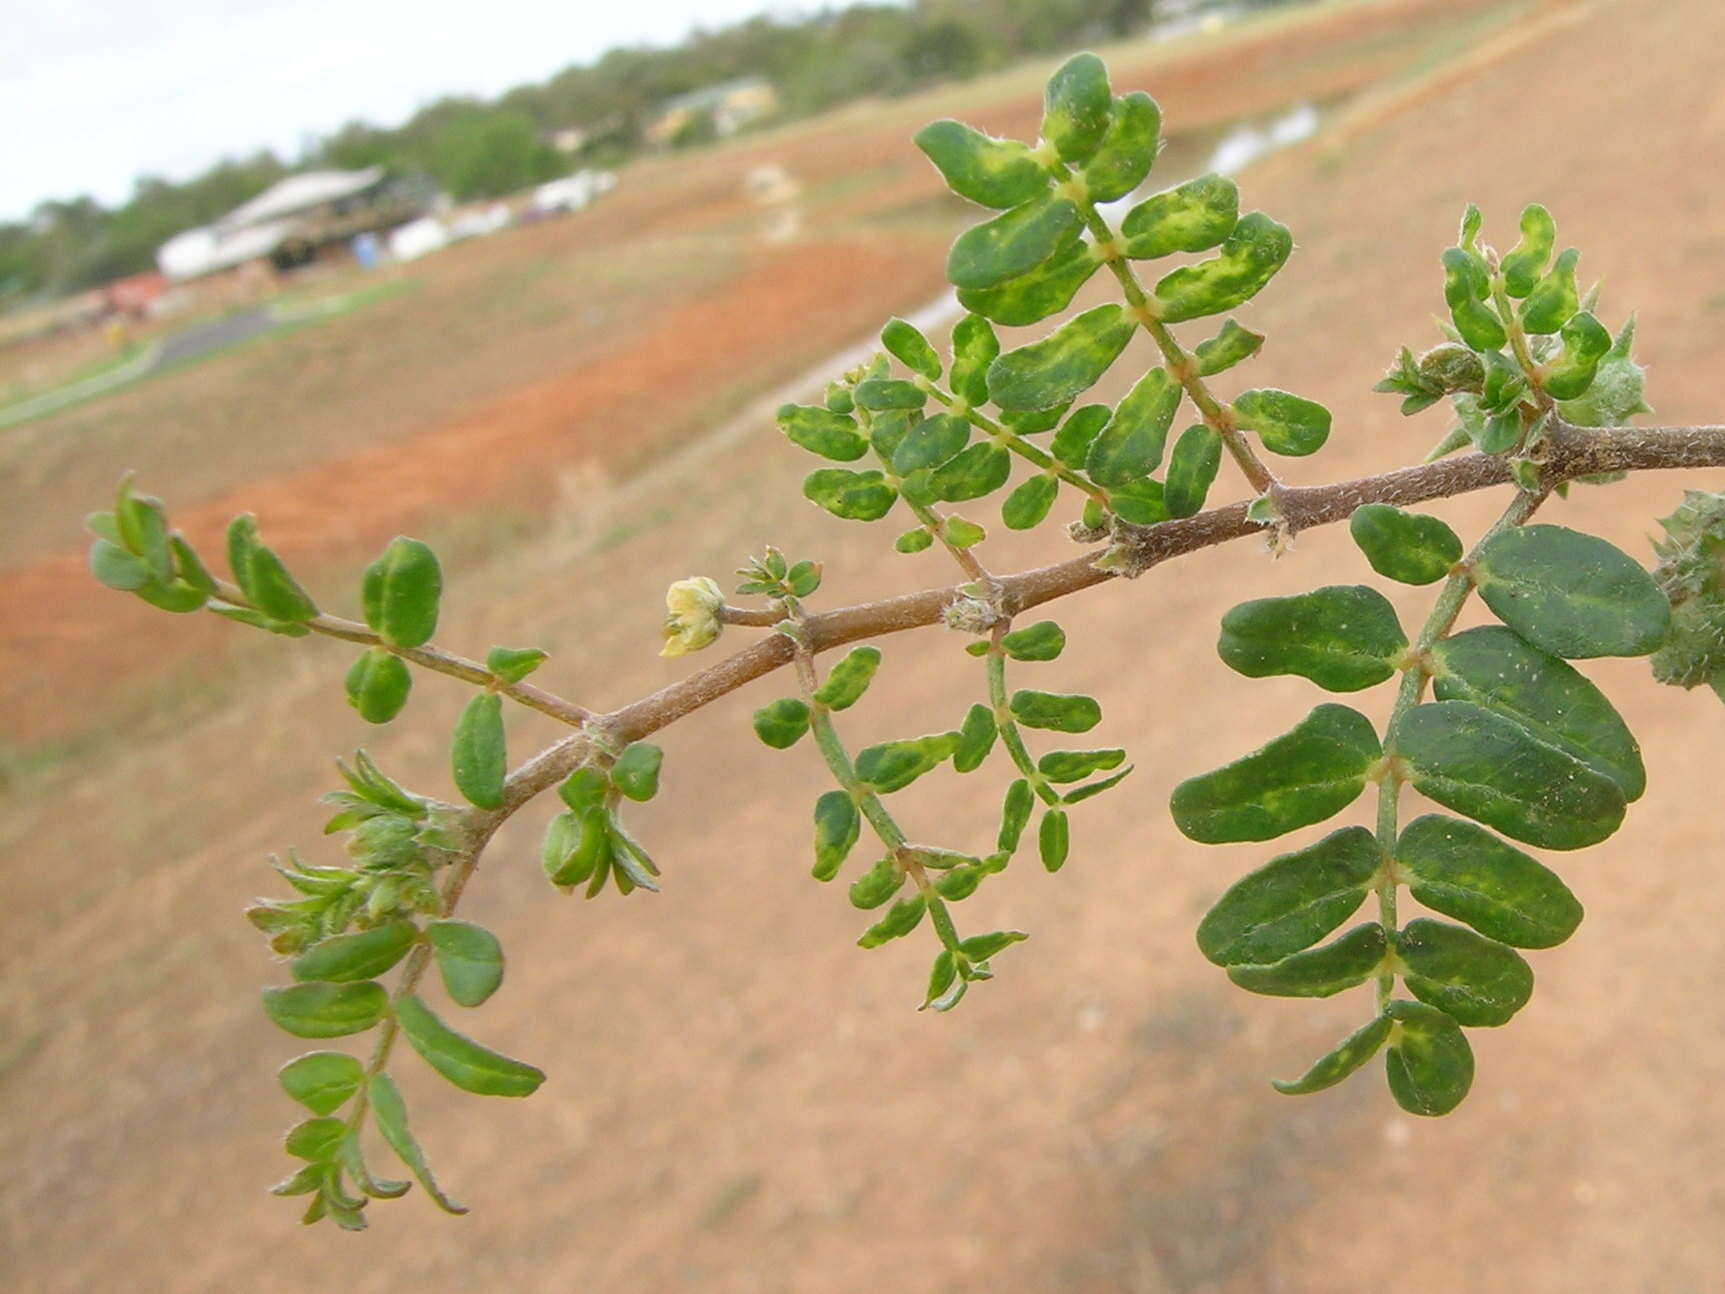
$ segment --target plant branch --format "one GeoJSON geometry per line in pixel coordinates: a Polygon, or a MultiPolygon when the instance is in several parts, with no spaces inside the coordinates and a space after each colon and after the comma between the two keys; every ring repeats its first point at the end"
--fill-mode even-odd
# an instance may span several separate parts
{"type": "MultiPolygon", "coordinates": [[[[1582,476],[1613,472],[1725,466],[1725,424],[1596,430],[1554,423],[1544,444],[1541,479],[1547,487],[1582,476]]],[[[1342,521],[1364,503],[1414,504],[1511,483],[1509,464],[1505,458],[1473,454],[1323,486],[1281,488],[1277,495],[1289,533],[1342,521]]],[[[636,741],[791,662],[794,652],[788,638],[776,634],[756,642],[715,665],[596,718],[620,742],[636,741]]],[[[960,591],[946,586],[808,616],[805,625],[810,650],[816,653],[853,642],[937,623],[960,591]]],[[[1133,575],[1185,554],[1266,531],[1246,517],[1247,503],[1239,502],[1186,518],[1144,527],[1122,527],[1115,545],[1128,551],[1133,575]]],[[[1059,564],[998,577],[1002,611],[1010,615],[1106,582],[1117,573],[1094,568],[1099,551],[1093,549],[1059,564]]],[[[504,815],[565,777],[585,757],[586,739],[573,735],[545,750],[508,777],[504,815]]],[[[741,612],[735,623],[759,623],[754,613],[741,612]]]]}

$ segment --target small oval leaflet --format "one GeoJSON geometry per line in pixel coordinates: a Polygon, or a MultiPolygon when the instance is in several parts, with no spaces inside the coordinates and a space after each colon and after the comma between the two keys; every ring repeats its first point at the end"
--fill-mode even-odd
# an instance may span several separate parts
{"type": "Polygon", "coordinates": [[[1231,368],[1256,354],[1265,341],[1264,335],[1248,330],[1230,318],[1224,324],[1217,336],[1198,344],[1194,354],[1200,376],[1212,376],[1231,368]]]}
{"type": "Polygon", "coordinates": [[[452,775],[457,788],[470,803],[485,809],[501,809],[507,766],[506,741],[499,694],[487,692],[471,697],[456,725],[451,751],[452,775]]]}
{"type": "Polygon", "coordinates": [[[1429,584],[1445,577],[1463,554],[1463,545],[1452,529],[1439,518],[1408,512],[1388,504],[1368,504],[1357,508],[1349,519],[1350,534],[1374,571],[1387,578],[1413,585],[1429,584]]]}
{"type": "Polygon", "coordinates": [[[1041,621],[1003,636],[1000,644],[1003,651],[1014,660],[1025,662],[1046,662],[1058,658],[1066,645],[1066,635],[1056,621],[1041,621]]]}
{"type": "Polygon", "coordinates": [[[778,425],[789,440],[810,452],[834,461],[847,462],[861,458],[868,450],[868,441],[859,433],[854,418],[819,407],[788,404],[781,407],[777,416],[778,425]]]}
{"type": "Polygon", "coordinates": [[[852,883],[849,892],[849,899],[853,906],[863,910],[871,910],[880,906],[893,896],[905,883],[905,874],[896,867],[889,857],[878,861],[852,883]]]}
{"type": "Polygon", "coordinates": [[[1018,141],[990,137],[950,118],[925,125],[913,138],[917,147],[932,161],[954,193],[986,207],[1003,208],[1017,206],[1047,189],[1051,176],[1035,161],[1028,146],[1018,141]]]}
{"type": "Polygon", "coordinates": [[[1152,196],[1129,211],[1121,224],[1124,254],[1131,259],[1154,259],[1177,252],[1196,252],[1208,250],[1223,242],[1238,223],[1238,187],[1231,178],[1209,173],[1152,196]]]}
{"type": "Polygon", "coordinates": [[[818,881],[829,881],[835,877],[860,835],[860,815],[856,805],[847,792],[835,789],[824,793],[817,799],[814,811],[814,846],[815,860],[812,873],[818,881]]]}
{"type": "Polygon", "coordinates": [[[903,788],[950,757],[957,748],[960,733],[950,732],[883,743],[868,747],[859,752],[855,762],[855,770],[859,779],[881,793],[891,793],[903,788]]]}
{"type": "Polygon", "coordinates": [[[1182,390],[1160,366],[1148,370],[1119,404],[1109,422],[1089,445],[1084,468],[1093,481],[1106,488],[1123,486],[1146,475],[1160,463],[1168,430],[1182,398],[1182,390]]]}
{"type": "Polygon", "coordinates": [[[1193,424],[1181,434],[1170,456],[1164,491],[1164,505],[1170,519],[1195,516],[1202,508],[1219,469],[1223,446],[1219,434],[1207,425],[1193,424]]]}
{"type": "Polygon", "coordinates": [[[1028,727],[1071,733],[1082,733],[1094,728],[1101,718],[1101,707],[1095,699],[1086,695],[1058,694],[1021,689],[1010,697],[1009,707],[1014,717],[1028,727]]]}
{"type": "Polygon", "coordinates": [[[1522,211],[1519,224],[1520,239],[1512,250],[1503,256],[1500,267],[1507,295],[1513,298],[1525,298],[1533,289],[1545,268],[1555,242],[1555,224],[1548,210],[1540,204],[1531,204],[1522,211]]]}
{"type": "Polygon", "coordinates": [[[1396,954],[1404,982],[1416,998],[1447,1013],[1460,1024],[1471,1027],[1496,1026],[1507,1023],[1532,995],[1533,973],[1527,962],[1509,947],[1458,926],[1421,917],[1410,921],[1396,936],[1396,954]]]}
{"type": "Polygon", "coordinates": [[[1363,983],[1380,969],[1389,946],[1382,926],[1374,922],[1360,925],[1330,944],[1300,952],[1268,965],[1237,965],[1227,968],[1228,978],[1237,986],[1251,992],[1275,996],[1328,997],[1363,983]]]}
{"type": "Polygon", "coordinates": [[[634,742],[627,746],[618,756],[610,771],[610,781],[625,797],[637,802],[647,802],[657,794],[663,755],[661,747],[645,742],[634,742]]]}
{"type": "Polygon", "coordinates": [[[1535,648],[1513,631],[1501,626],[1483,626],[1451,636],[1435,645],[1431,652],[1436,699],[1472,701],[1509,717],[1540,740],[1562,750],[1617,783],[1627,803],[1639,799],[1646,785],[1645,771],[1638,743],[1603,693],[1584,676],[1561,659],[1535,648]]]}
{"type": "Polygon", "coordinates": [[[1073,470],[1083,470],[1087,459],[1090,445],[1109,422],[1113,415],[1109,405],[1093,404],[1081,407],[1070,414],[1050,442],[1049,451],[1056,460],[1073,470]]]}
{"type": "Polygon", "coordinates": [[[388,993],[376,982],[344,983],[311,982],[263,990],[262,997],[265,1012],[276,1026],[295,1036],[314,1039],[344,1036],[365,1031],[376,1025],[389,1009],[388,993]]]}
{"type": "Polygon", "coordinates": [[[967,421],[952,414],[939,413],[914,423],[892,454],[892,469],[901,476],[925,468],[935,468],[958,455],[970,441],[971,427],[967,421]]]}
{"type": "Polygon", "coordinates": [[[451,999],[463,1007],[476,1007],[488,999],[501,984],[504,973],[504,956],[500,943],[491,932],[473,923],[459,920],[439,920],[427,924],[425,935],[432,947],[443,984],[451,999]]]}
{"type": "Polygon", "coordinates": [[[810,710],[806,703],[797,698],[781,698],[756,711],[753,720],[754,731],[763,743],[774,749],[786,749],[795,744],[809,728],[810,710]]]}
{"type": "Polygon", "coordinates": [[[328,1163],[332,1161],[347,1130],[344,1122],[335,1118],[319,1117],[301,1122],[289,1131],[284,1140],[284,1148],[290,1155],[316,1163],[328,1163]]]}
{"type": "MultiPolygon", "coordinates": [[[[1065,309],[1079,290],[1103,264],[1092,246],[1080,240],[1070,243],[1046,261],[1020,276],[986,289],[960,288],[957,294],[960,303],[978,316],[1003,325],[1022,326],[1039,322],[1065,309]]],[[[975,406],[984,403],[988,397],[985,384],[979,395],[974,391],[965,397],[975,406]]]]}
{"type": "Polygon", "coordinates": [[[928,400],[927,393],[915,383],[907,380],[876,376],[864,379],[855,387],[854,398],[856,404],[867,410],[888,412],[921,409],[928,400]]]}
{"type": "Polygon", "coordinates": [[[834,711],[842,711],[855,704],[865,694],[882,660],[882,654],[878,648],[867,646],[853,649],[831,669],[825,682],[813,694],[815,701],[834,711]]]}
{"type": "Polygon", "coordinates": [[[1174,323],[1231,310],[1255,296],[1285,263],[1292,251],[1292,238],[1287,228],[1258,211],[1239,219],[1214,258],[1172,271],[1156,284],[1153,305],[1163,323],[1174,323]]]}
{"type": "Polygon", "coordinates": [[[1001,826],[997,838],[997,848],[1008,854],[1015,852],[1020,842],[1024,828],[1028,823],[1035,797],[1027,780],[1021,778],[1016,780],[1009,786],[1003,801],[1001,826]]]}
{"type": "Polygon", "coordinates": [[[1052,475],[1040,474],[1024,479],[1001,504],[1001,520],[1008,529],[1027,530],[1039,525],[1047,516],[1058,495],[1058,482],[1052,475]]]}
{"type": "Polygon", "coordinates": [[[927,908],[927,902],[923,895],[917,894],[895,903],[884,918],[868,929],[857,941],[860,947],[870,949],[910,933],[920,922],[927,908]]]}
{"type": "Polygon", "coordinates": [[[1122,748],[1076,751],[1053,751],[1042,756],[1037,763],[1038,772],[1049,781],[1055,783],[1067,783],[1079,781],[1098,772],[1114,769],[1124,762],[1126,753],[1122,748]]]}
{"type": "Polygon", "coordinates": [[[318,615],[318,608],[308,593],[294,578],[276,553],[266,547],[258,546],[251,551],[249,562],[249,579],[245,583],[246,591],[262,614],[276,620],[295,623],[313,619],[318,615]]]}
{"type": "Polygon", "coordinates": [[[1285,456],[1303,456],[1316,452],[1327,440],[1331,425],[1331,413],[1320,404],[1274,388],[1244,391],[1231,405],[1240,427],[1257,432],[1267,450],[1285,456]]]}
{"type": "Polygon", "coordinates": [[[1043,137],[1054,144],[1061,161],[1081,166],[1096,154],[1107,134],[1111,120],[1112,98],[1104,65],[1096,55],[1086,52],[1072,56],[1057,69],[1046,84],[1044,115],[1041,130],[1043,137]]]}
{"type": "Polygon", "coordinates": [[[1556,333],[1579,308],[1579,296],[1574,274],[1581,253],[1576,249],[1570,248],[1561,253],[1548,272],[1537,281],[1521,305],[1520,318],[1524,329],[1530,333],[1542,335],[1556,333]]]}
{"type": "Polygon", "coordinates": [[[1472,702],[1440,701],[1415,707],[1403,716],[1392,737],[1395,753],[1405,764],[1410,785],[1429,798],[1524,843],[1559,850],[1583,848],[1608,838],[1622,822],[1626,803],[1616,783],[1561,750],[1537,740],[1516,722],[1472,702]]]}
{"type": "Polygon", "coordinates": [[[968,313],[953,326],[951,337],[952,362],[950,378],[954,395],[975,407],[987,401],[986,369],[1000,351],[999,341],[988,319],[979,314],[968,313]]]}
{"type": "Polygon", "coordinates": [[[1157,152],[1161,118],[1159,105],[1143,91],[1133,91],[1113,100],[1109,128],[1099,148],[1083,169],[1086,193],[1091,202],[1111,202],[1130,194],[1148,175],[1157,152]]]}
{"type": "Polygon", "coordinates": [[[1351,1035],[1330,1052],[1313,1064],[1300,1078],[1290,1081],[1270,1080],[1277,1091],[1287,1095],[1304,1095],[1324,1090],[1341,1082],[1359,1069],[1379,1051],[1390,1033],[1394,1022],[1389,1016],[1380,1016],[1351,1035]]]}
{"type": "Polygon", "coordinates": [[[1083,226],[1079,211],[1071,200],[1054,193],[1045,193],[961,234],[952,246],[947,263],[947,279],[957,288],[988,289],[1031,272],[1080,236],[1083,226]]]}
{"type": "Polygon", "coordinates": [[[1070,833],[1068,815],[1063,809],[1049,808],[1044,813],[1038,831],[1039,856],[1043,866],[1050,873],[1057,872],[1068,859],[1070,846],[1070,833]]]}
{"type": "Polygon", "coordinates": [[[1197,942],[1203,955],[1215,965],[1271,964],[1310,947],[1353,915],[1372,888],[1383,858],[1372,831],[1357,826],[1336,831],[1311,846],[1276,858],[1233,884],[1209,911],[1198,927],[1197,942]]]}
{"type": "Polygon", "coordinates": [[[317,1115],[327,1116],[346,1102],[365,1082],[364,1068],[357,1059],[344,1053],[329,1051],[314,1051],[302,1055],[286,1063],[278,1073],[278,1081],[287,1095],[317,1115]]]}
{"type": "Polygon", "coordinates": [[[970,708],[960,730],[960,738],[953,757],[955,771],[962,773],[973,771],[983,763],[995,744],[998,729],[992,710],[978,702],[970,708]]]}
{"type": "Polygon", "coordinates": [[[1596,537],[1555,525],[1528,525],[1504,531],[1483,544],[1471,572],[1483,600],[1498,618],[1536,647],[1566,659],[1646,655],[1657,649],[1665,639],[1670,617],[1669,603],[1646,570],[1619,549],[1596,537]]]}
{"type": "Polygon", "coordinates": [[[883,347],[908,368],[932,381],[938,380],[942,372],[942,365],[934,348],[916,327],[904,319],[895,317],[883,327],[880,337],[883,347]]]}
{"type": "Polygon", "coordinates": [[[1190,838],[1201,843],[1225,843],[1271,839],[1298,828],[1326,820],[1358,797],[1381,751],[1375,728],[1365,716],[1345,706],[1327,704],[1318,706],[1292,730],[1257,751],[1219,769],[1182,782],[1174,792],[1170,804],[1177,827],[1190,838]]]}
{"type": "Polygon", "coordinates": [[[1089,309],[1063,324],[1050,337],[999,355],[988,368],[988,384],[991,397],[1002,410],[1040,410],[1063,404],[1094,384],[1127,346],[1137,326],[1122,305],[1108,304],[1089,309]]]}
{"type": "Polygon", "coordinates": [[[1391,678],[1409,643],[1388,600],[1368,585],[1331,586],[1296,596],[1258,599],[1235,606],[1223,617],[1218,647],[1220,658],[1231,668],[1250,678],[1292,674],[1305,677],[1329,691],[1350,693],[1391,678]]]}
{"type": "Polygon", "coordinates": [[[1515,947],[1544,948],[1559,945],[1573,933],[1583,918],[1583,906],[1554,871],[1472,823],[1432,813],[1416,819],[1403,830],[1396,849],[1396,862],[1415,899],[1430,909],[1464,922],[1489,938],[1515,947]]]}
{"type": "Polygon", "coordinates": [[[367,567],[362,580],[362,602],[367,625],[389,645],[406,648],[421,646],[432,638],[438,621],[442,582],[441,568],[433,551],[421,541],[397,535],[378,558],[367,567]]]}
{"type": "Polygon", "coordinates": [[[881,472],[873,470],[860,472],[835,468],[817,470],[804,480],[803,495],[835,516],[846,520],[873,521],[887,514],[897,500],[897,490],[887,482],[881,472]]]}
{"type": "Polygon", "coordinates": [[[971,445],[933,471],[929,483],[935,497],[943,501],[958,502],[986,496],[1004,485],[1010,476],[1012,463],[1011,453],[1003,446],[985,441],[971,445]]]}
{"type": "Polygon", "coordinates": [[[1403,1109],[1418,1116],[1445,1115],[1461,1103],[1470,1089],[1474,1072],[1474,1057],[1459,1025],[1447,1013],[1422,1003],[1399,1000],[1388,1004],[1384,1013],[1396,1024],[1386,1056],[1386,1072],[1392,1095],[1403,1109]]]}
{"type": "Polygon", "coordinates": [[[367,723],[386,724],[398,715],[409,698],[413,682],[411,672],[406,663],[385,648],[373,647],[362,653],[349,670],[344,681],[348,702],[367,723]]]}
{"type": "Polygon", "coordinates": [[[396,1005],[396,1016],[402,1031],[416,1052],[437,1072],[457,1087],[474,1094],[515,1097],[525,1097],[535,1091],[546,1078],[542,1070],[491,1050],[447,1026],[416,996],[409,996],[396,1005]]]}
{"type": "Polygon", "coordinates": [[[296,957],[289,967],[295,979],[301,981],[347,982],[372,979],[385,973],[400,961],[418,938],[418,928],[411,921],[391,921],[363,931],[338,935],[324,939],[296,957]]]}

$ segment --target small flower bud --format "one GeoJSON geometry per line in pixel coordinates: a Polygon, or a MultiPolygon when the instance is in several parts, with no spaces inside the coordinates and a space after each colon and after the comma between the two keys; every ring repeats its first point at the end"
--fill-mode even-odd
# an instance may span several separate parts
{"type": "Polygon", "coordinates": [[[663,630],[666,641],[660,655],[664,657],[679,657],[705,648],[718,638],[723,626],[719,616],[723,603],[722,589],[714,580],[706,577],[692,577],[672,583],[666,593],[667,614],[663,630]]]}

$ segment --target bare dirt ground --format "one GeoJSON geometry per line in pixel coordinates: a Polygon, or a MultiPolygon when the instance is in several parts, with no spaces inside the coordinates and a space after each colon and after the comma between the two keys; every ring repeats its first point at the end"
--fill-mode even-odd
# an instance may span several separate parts
{"type": "MultiPolygon", "coordinates": [[[[1716,701],[1651,687],[1632,661],[1594,668],[1647,747],[1651,788],[1617,838],[1578,857],[1553,857],[1590,910],[1572,944],[1534,957],[1540,990],[1508,1029],[1473,1032],[1481,1073],[1469,1103],[1443,1122],[1400,1116],[1373,1075],[1301,1102],[1276,1096],[1263,1080],[1295,1072],[1363,1018],[1358,994],[1319,1004],[1246,998],[1198,958],[1189,933],[1198,913],[1266,848],[1199,849],[1175,835],[1164,809],[1170,785],[1282,732],[1319,697],[1297,679],[1240,683],[1212,656],[1216,619],[1237,599],[1367,574],[1336,527],[1273,564],[1236,544],[1059,608],[1074,646],[1030,685],[1100,694],[1107,715],[1096,744],[1127,744],[1139,766],[1128,786],[1079,810],[1073,859],[1056,879],[1022,861],[959,909],[967,927],[1032,930],[951,1019],[916,1014],[928,941],[857,951],[858,913],[806,878],[806,809],[823,784],[806,752],[770,753],[747,736],[747,712],[779,693],[771,678],[665,732],[666,793],[634,818],[668,871],[666,894],[584,904],[548,892],[533,856],[542,815],[525,812],[493,849],[469,905],[511,948],[510,983],[469,1027],[552,1073],[540,1096],[520,1104],[465,1097],[403,1067],[419,1130],[447,1184],[477,1210],[449,1221],[418,1199],[382,1208],[363,1239],[294,1228],[287,1207],[256,1192],[284,1163],[265,1129],[293,1118],[259,1057],[293,1054],[255,1009],[259,946],[232,913],[269,883],[260,856],[296,840],[318,857],[316,794],[329,752],[365,740],[388,768],[437,789],[457,690],[425,685],[407,724],[367,733],[339,699],[345,653],[271,642],[259,650],[286,679],[177,733],[39,776],[0,823],[7,902],[1,953],[0,1285],[21,1290],[96,1290],[1071,1291],[1347,1294],[1357,1291],[1708,1291],[1725,1280],[1725,1058],[1715,986],[1725,971],[1713,767],[1697,736],[1718,731],[1716,701]]],[[[1407,424],[1368,389],[1396,344],[1430,339],[1441,249],[1470,197],[1502,238],[1525,200],[1544,199],[1605,289],[1607,321],[1635,306],[1662,421],[1717,420],[1725,258],[1725,103],[1715,71],[1725,13],[1705,0],[1618,0],[1327,151],[1321,142],[1246,176],[1247,197],[1294,228],[1300,253],[1245,319],[1272,339],[1239,383],[1290,386],[1336,411],[1331,447],[1286,474],[1307,483],[1405,463],[1442,431],[1436,414],[1407,424]]],[[[765,427],[718,460],[621,502],[592,524],[631,532],[603,547],[552,537],[452,593],[444,634],[456,646],[520,641],[524,624],[554,653],[546,683],[588,704],[611,706],[685,672],[652,656],[658,589],[693,570],[720,575],[766,540],[827,561],[827,598],[850,600],[950,578],[934,553],[909,560],[795,500],[802,462],[765,427]]],[[[957,721],[981,682],[956,640],[926,632],[888,643],[881,677],[844,729],[859,744],[957,721]]],[[[1003,780],[992,764],[900,795],[916,834],[985,840],[1003,780]]],[[[1645,478],[1552,505],[1548,519],[1599,531],[1636,553],[1680,482],[1645,478]]],[[[999,570],[1047,560],[1045,544],[1000,535],[983,552],[999,570]]],[[[1435,510],[1476,533],[1501,501],[1474,497],[1435,510]]],[[[510,730],[517,751],[549,735],[531,719],[510,730]]],[[[1412,589],[1396,597],[1408,620],[1429,600],[1412,589]]]]}

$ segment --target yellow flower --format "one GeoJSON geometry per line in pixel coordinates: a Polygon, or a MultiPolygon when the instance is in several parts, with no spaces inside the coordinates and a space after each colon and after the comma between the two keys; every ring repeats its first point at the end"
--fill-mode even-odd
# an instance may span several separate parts
{"type": "Polygon", "coordinates": [[[666,640],[660,655],[664,657],[678,657],[703,649],[716,640],[723,628],[719,615],[723,602],[722,590],[714,580],[706,577],[691,577],[670,584],[666,594],[667,615],[663,630],[666,640]]]}

